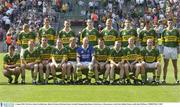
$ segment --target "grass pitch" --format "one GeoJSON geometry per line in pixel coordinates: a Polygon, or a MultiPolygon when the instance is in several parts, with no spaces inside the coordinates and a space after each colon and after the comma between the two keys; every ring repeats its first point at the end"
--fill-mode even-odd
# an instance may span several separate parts
{"type": "MultiPolygon", "coordinates": [[[[171,85],[173,84],[168,85],[150,86],[151,85],[139,86],[130,85],[128,86],[125,85],[121,86],[112,86],[102,85],[98,86],[92,85],[66,85],[62,86],[58,85],[30,85],[31,81],[30,72],[28,72],[26,76],[26,80],[28,84],[24,85],[19,85],[21,84],[15,85],[9,85],[7,84],[7,80],[2,74],[2,62],[3,54],[0,54],[0,66],[1,73],[0,76],[0,102],[180,102],[180,85],[171,85]]],[[[170,83],[174,83],[174,79],[173,70],[171,62],[170,63],[168,70],[167,82],[170,83]]],[[[180,61],[178,61],[178,65],[180,65],[180,61]]],[[[180,78],[180,74],[179,72],[179,76],[180,78]]]]}

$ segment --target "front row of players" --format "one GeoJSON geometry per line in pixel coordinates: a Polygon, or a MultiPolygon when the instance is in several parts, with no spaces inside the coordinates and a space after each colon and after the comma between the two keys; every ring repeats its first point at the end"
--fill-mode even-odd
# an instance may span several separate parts
{"type": "Polygon", "coordinates": [[[92,79],[95,78],[95,84],[116,84],[114,83],[122,84],[131,84],[130,78],[133,78],[135,84],[139,84],[139,80],[143,85],[146,81],[145,72],[149,69],[154,69],[155,71],[153,78],[153,82],[159,84],[160,76],[161,72],[160,55],[159,51],[153,46],[153,40],[148,38],[147,42],[147,46],[141,50],[137,47],[136,47],[134,42],[134,38],[130,38],[128,41],[128,46],[124,48],[121,47],[121,42],[117,41],[115,43],[111,48],[105,45],[103,39],[98,39],[98,45],[94,47],[90,46],[89,42],[87,37],[83,38],[82,45],[78,47],[76,43],[76,39],[74,37],[70,38],[70,42],[68,46],[64,47],[61,39],[57,39],[55,47],[48,46],[48,41],[44,36],[41,40],[41,45],[35,48],[35,44],[33,40],[29,40],[27,49],[23,51],[21,55],[19,55],[13,50],[15,50],[14,46],[9,46],[9,51],[4,57],[4,70],[3,72],[4,76],[8,78],[8,82],[11,83],[13,79],[12,76],[13,74],[15,77],[14,83],[18,83],[18,78],[21,73],[21,83],[25,84],[25,79],[26,69],[29,69],[31,71],[32,81],[33,84],[48,84],[49,80],[49,76],[52,75],[53,80],[54,84],[64,84],[73,82],[74,83],[81,84],[85,83],[88,84],[93,82],[94,83],[92,79]],[[57,72],[61,72],[60,80],[58,80],[57,72]],[[85,79],[83,79],[83,74],[85,74],[85,79]],[[133,77],[130,76],[130,73],[132,73],[133,77]],[[139,75],[141,75],[141,79],[139,79],[139,75]],[[116,74],[118,74],[118,80],[116,75],[116,74]]]}

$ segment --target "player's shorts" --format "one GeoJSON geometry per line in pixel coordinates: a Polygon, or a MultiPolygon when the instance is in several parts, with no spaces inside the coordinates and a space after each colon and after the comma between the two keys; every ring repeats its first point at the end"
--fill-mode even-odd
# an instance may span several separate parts
{"type": "Polygon", "coordinates": [[[67,62],[74,66],[75,65],[78,63],[75,61],[69,61],[67,62]]]}
{"type": "Polygon", "coordinates": [[[178,58],[178,55],[177,48],[169,47],[164,46],[163,55],[165,60],[166,59],[173,59],[174,60],[178,58]]]}
{"type": "Polygon", "coordinates": [[[86,68],[87,67],[88,68],[91,63],[92,62],[81,62],[80,64],[82,65],[77,64],[77,66],[82,66],[86,68]]]}
{"type": "Polygon", "coordinates": [[[156,69],[157,67],[157,63],[159,62],[147,63],[145,61],[145,68],[150,69],[156,69]]]}
{"type": "Polygon", "coordinates": [[[26,49],[21,48],[20,53],[20,59],[24,58],[23,57],[23,54],[25,50],[26,49]]]}

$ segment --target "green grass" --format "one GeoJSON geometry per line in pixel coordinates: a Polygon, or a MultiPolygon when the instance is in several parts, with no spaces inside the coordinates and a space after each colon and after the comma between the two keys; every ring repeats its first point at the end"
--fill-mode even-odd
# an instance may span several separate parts
{"type": "MultiPolygon", "coordinates": [[[[169,85],[149,86],[132,86],[134,85],[128,86],[102,86],[72,85],[61,86],[55,85],[9,85],[7,84],[7,80],[1,73],[0,76],[1,80],[0,81],[0,101],[7,102],[60,102],[180,102],[180,85],[169,85]]],[[[170,62],[170,66],[168,70],[167,82],[171,83],[175,82],[174,81],[172,65],[170,62]]],[[[29,83],[31,82],[30,73],[29,71],[27,74],[27,82],[29,83]]],[[[2,60],[3,54],[0,54],[0,66],[1,64],[0,68],[2,71],[2,60]]],[[[180,64],[179,60],[178,62],[178,66],[180,64]]]]}

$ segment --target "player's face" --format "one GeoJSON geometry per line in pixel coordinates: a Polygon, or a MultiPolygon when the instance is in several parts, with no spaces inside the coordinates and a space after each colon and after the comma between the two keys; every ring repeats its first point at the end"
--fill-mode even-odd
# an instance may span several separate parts
{"type": "Polygon", "coordinates": [[[125,22],[125,26],[128,27],[130,27],[131,24],[129,20],[126,20],[125,22]]]}
{"type": "Polygon", "coordinates": [[[44,24],[47,26],[50,24],[49,20],[45,20],[44,24]]]}
{"type": "Polygon", "coordinates": [[[46,38],[42,38],[41,43],[43,44],[47,44],[48,40],[46,38]]]}
{"type": "Polygon", "coordinates": [[[76,39],[73,39],[71,42],[71,43],[74,47],[76,44],[76,39]]]}
{"type": "Polygon", "coordinates": [[[119,49],[121,47],[121,43],[118,41],[119,42],[115,42],[115,47],[119,49]]]}
{"type": "Polygon", "coordinates": [[[65,28],[66,27],[70,27],[70,22],[66,21],[64,23],[65,28]]]}
{"type": "Polygon", "coordinates": [[[26,26],[22,29],[26,32],[29,31],[29,26],[26,26]]]}
{"type": "Polygon", "coordinates": [[[34,48],[34,42],[32,41],[28,43],[28,45],[30,48],[34,48]]]}
{"type": "Polygon", "coordinates": [[[62,42],[59,38],[56,43],[57,46],[62,46],[62,42]]]}
{"type": "Polygon", "coordinates": [[[88,27],[93,27],[93,22],[92,21],[88,21],[87,24],[88,27]]]}
{"type": "Polygon", "coordinates": [[[109,19],[106,23],[107,28],[108,27],[111,27],[112,25],[112,21],[110,20],[109,19]]]}
{"type": "Polygon", "coordinates": [[[83,40],[83,45],[88,45],[89,44],[89,40],[86,38],[84,39],[83,40]]]}
{"type": "Polygon", "coordinates": [[[153,41],[151,40],[147,40],[147,46],[153,46],[153,41]]]}
{"type": "Polygon", "coordinates": [[[129,39],[128,41],[129,45],[134,45],[134,39],[129,39]]]}
{"type": "Polygon", "coordinates": [[[10,48],[8,50],[10,54],[13,54],[14,52],[14,50],[10,48]]]}
{"type": "Polygon", "coordinates": [[[172,27],[173,26],[173,22],[172,21],[168,21],[168,26],[172,27]]]}
{"type": "Polygon", "coordinates": [[[99,40],[98,43],[99,46],[104,46],[104,41],[103,40],[99,40]]]}

